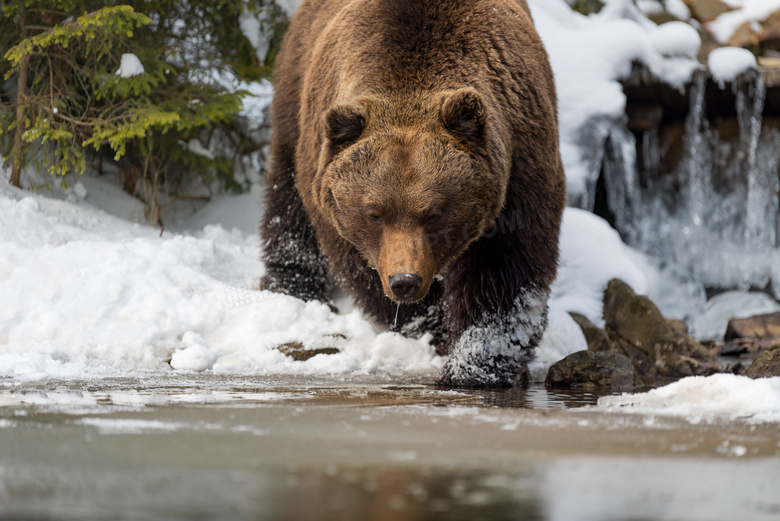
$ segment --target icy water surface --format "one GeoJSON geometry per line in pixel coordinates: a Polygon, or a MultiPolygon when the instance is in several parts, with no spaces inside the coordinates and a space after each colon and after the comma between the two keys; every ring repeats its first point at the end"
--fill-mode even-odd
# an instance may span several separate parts
{"type": "Polygon", "coordinates": [[[605,413],[592,406],[599,396],[589,391],[549,392],[540,386],[504,391],[442,391],[421,382],[376,378],[231,377],[157,376],[146,378],[21,384],[0,382],[0,519],[105,520],[122,519],[319,520],[591,520],[614,519],[756,520],[780,518],[780,499],[775,488],[780,479],[780,429],[775,425],[739,423],[690,423],[683,420],[605,413]]]}

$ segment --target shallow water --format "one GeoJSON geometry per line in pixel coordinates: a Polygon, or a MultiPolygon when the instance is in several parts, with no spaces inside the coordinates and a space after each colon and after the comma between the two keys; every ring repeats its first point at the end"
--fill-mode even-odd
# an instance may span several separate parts
{"type": "Polygon", "coordinates": [[[599,520],[603,519],[684,520],[778,519],[780,510],[776,484],[780,478],[780,429],[775,425],[740,423],[690,423],[685,420],[606,413],[592,407],[599,395],[593,391],[547,391],[541,385],[502,391],[443,392],[420,381],[372,377],[351,378],[160,376],[141,378],[49,382],[22,385],[0,381],[0,519],[265,519],[412,520],[458,519],[599,520]]]}

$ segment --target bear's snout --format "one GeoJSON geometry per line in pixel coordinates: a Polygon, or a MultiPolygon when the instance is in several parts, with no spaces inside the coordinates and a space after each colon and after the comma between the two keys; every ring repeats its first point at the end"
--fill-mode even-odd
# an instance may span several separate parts
{"type": "Polygon", "coordinates": [[[378,259],[377,268],[386,296],[397,302],[412,302],[422,299],[427,293],[436,272],[436,268],[431,248],[428,244],[426,235],[421,228],[406,228],[398,226],[388,226],[382,231],[378,259]]]}
{"type": "Polygon", "coordinates": [[[389,285],[392,292],[397,299],[401,301],[412,299],[420,291],[422,283],[422,277],[416,274],[408,273],[401,273],[399,274],[394,274],[389,276],[389,285]]]}

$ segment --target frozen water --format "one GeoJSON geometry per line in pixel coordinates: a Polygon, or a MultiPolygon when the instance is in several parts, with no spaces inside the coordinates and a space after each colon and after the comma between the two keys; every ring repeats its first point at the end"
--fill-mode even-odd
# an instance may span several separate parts
{"type": "MultiPolygon", "coordinates": [[[[690,110],[685,123],[684,154],[677,171],[655,177],[640,188],[636,177],[637,167],[630,154],[619,152],[626,147],[630,151],[635,145],[633,135],[626,130],[611,132],[604,165],[608,204],[614,212],[616,225],[629,244],[656,257],[675,264],[695,280],[709,288],[766,288],[773,279],[780,256],[777,245],[778,207],[778,152],[780,134],[770,129],[762,129],[762,110],[766,91],[761,77],[754,73],[741,76],[735,85],[740,140],[723,143],[705,116],[706,76],[698,72],[691,87],[690,110]]],[[[651,135],[643,149],[649,151],[645,160],[646,178],[659,170],[657,140],[651,135]]]]}

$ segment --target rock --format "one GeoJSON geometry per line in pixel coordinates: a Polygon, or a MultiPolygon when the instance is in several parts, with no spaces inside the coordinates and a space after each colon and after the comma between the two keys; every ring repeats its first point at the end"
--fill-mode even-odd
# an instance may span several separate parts
{"type": "Polygon", "coordinates": [[[667,319],[668,323],[677,334],[682,335],[688,335],[688,327],[686,323],[682,320],[673,318],[667,319]]]}
{"type": "Polygon", "coordinates": [[[601,352],[616,351],[606,332],[592,323],[587,317],[577,313],[571,312],[570,315],[579,326],[584,334],[589,351],[601,352]]]}
{"type": "Polygon", "coordinates": [[[771,69],[776,69],[780,68],[780,58],[769,56],[761,56],[757,58],[757,60],[759,67],[771,69]]]}
{"type": "Polygon", "coordinates": [[[774,337],[758,338],[746,337],[729,340],[721,347],[717,353],[720,356],[737,356],[754,353],[780,347],[780,337],[774,337]]]}
{"type": "Polygon", "coordinates": [[[277,349],[282,353],[296,361],[305,361],[317,355],[321,354],[330,355],[337,354],[341,351],[336,348],[329,347],[316,349],[306,349],[301,342],[294,341],[280,345],[277,349]]]}
{"type": "Polygon", "coordinates": [[[763,53],[770,51],[780,51],[780,9],[771,14],[762,24],[762,30],[758,37],[760,48],[763,53]]]}
{"type": "Polygon", "coordinates": [[[730,37],[727,42],[727,46],[747,48],[760,44],[758,35],[754,32],[752,24],[749,22],[745,22],[738,27],[730,37]]]}
{"type": "Polygon", "coordinates": [[[780,376],[780,348],[776,348],[770,350],[764,351],[759,354],[753,362],[742,374],[743,375],[752,378],[763,378],[767,377],[780,376]]]}
{"type": "Polygon", "coordinates": [[[729,340],[741,338],[761,338],[780,337],[780,312],[756,315],[746,318],[733,318],[729,321],[724,339],[729,340]]]}
{"type": "Polygon", "coordinates": [[[609,386],[615,389],[628,390],[633,389],[638,382],[635,369],[630,360],[621,354],[608,352],[580,351],[568,356],[550,367],[545,382],[549,386],[578,386],[582,385],[609,386]]]}
{"type": "Polygon", "coordinates": [[[573,2],[569,2],[573,10],[582,14],[587,15],[599,12],[603,7],[604,3],[600,0],[576,0],[573,2]]]}
{"type": "Polygon", "coordinates": [[[751,344],[743,342],[737,341],[730,341],[725,343],[725,345],[721,346],[717,353],[720,356],[739,356],[750,352],[751,344]]]}
{"type": "Polygon", "coordinates": [[[667,320],[660,312],[655,304],[646,297],[636,295],[628,285],[617,279],[613,279],[608,285],[604,299],[604,317],[610,339],[617,342],[621,350],[631,361],[641,376],[677,377],[712,374],[720,370],[721,366],[706,348],[685,333],[677,322],[667,320]]]}
{"type": "Polygon", "coordinates": [[[704,23],[713,20],[725,12],[730,10],[728,6],[721,0],[685,0],[685,2],[690,11],[692,16],[697,20],[704,23]]]}

